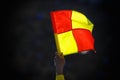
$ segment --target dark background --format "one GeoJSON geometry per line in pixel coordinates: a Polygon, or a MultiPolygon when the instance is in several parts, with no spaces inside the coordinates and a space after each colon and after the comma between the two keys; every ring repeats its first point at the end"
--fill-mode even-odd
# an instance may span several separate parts
{"type": "Polygon", "coordinates": [[[114,80],[119,78],[119,66],[118,68],[119,62],[119,50],[119,46],[117,47],[119,35],[118,33],[119,23],[118,13],[119,11],[119,1],[115,0],[27,0],[7,1],[8,0],[1,2],[2,6],[1,17],[3,17],[2,21],[4,21],[3,24],[2,22],[4,30],[3,31],[4,41],[2,42],[3,46],[1,47],[4,47],[3,52],[1,51],[1,55],[3,53],[4,57],[1,56],[2,60],[2,62],[4,62],[2,70],[4,75],[3,80],[7,79],[24,80],[55,80],[55,67],[53,62],[56,49],[54,38],[51,21],[50,18],[50,11],[64,9],[71,9],[79,11],[83,13],[94,23],[94,27],[93,34],[95,41],[96,54],[95,55],[92,51],[85,55],[81,54],[77,54],[68,56],[65,57],[66,61],[64,72],[66,80],[107,80],[111,79],[114,80]]]}

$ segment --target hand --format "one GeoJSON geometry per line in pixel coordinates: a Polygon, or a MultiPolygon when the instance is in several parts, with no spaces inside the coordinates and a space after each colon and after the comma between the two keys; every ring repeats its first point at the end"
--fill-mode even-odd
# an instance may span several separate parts
{"type": "Polygon", "coordinates": [[[56,52],[55,54],[54,63],[56,67],[56,74],[63,74],[63,70],[65,62],[65,57],[64,59],[63,53],[58,53],[56,52]]]}

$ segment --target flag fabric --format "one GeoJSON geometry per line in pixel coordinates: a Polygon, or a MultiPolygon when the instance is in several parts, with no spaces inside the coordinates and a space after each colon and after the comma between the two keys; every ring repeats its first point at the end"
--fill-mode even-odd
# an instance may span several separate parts
{"type": "Polygon", "coordinates": [[[55,41],[58,53],[59,52],[63,52],[63,55],[68,55],[84,51],[89,50],[95,50],[94,47],[94,38],[92,34],[93,29],[94,25],[83,13],[73,10],[58,10],[54,11],[51,11],[50,14],[52,25],[52,26],[54,33],[55,41]]]}

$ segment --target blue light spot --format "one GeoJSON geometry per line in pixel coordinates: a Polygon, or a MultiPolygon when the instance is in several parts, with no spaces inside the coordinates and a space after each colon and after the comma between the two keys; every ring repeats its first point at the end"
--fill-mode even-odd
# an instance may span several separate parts
{"type": "Polygon", "coordinates": [[[105,64],[109,64],[109,58],[108,57],[104,57],[103,62],[105,64]]]}
{"type": "Polygon", "coordinates": [[[40,13],[36,15],[37,20],[42,20],[43,18],[43,14],[40,13]]]}

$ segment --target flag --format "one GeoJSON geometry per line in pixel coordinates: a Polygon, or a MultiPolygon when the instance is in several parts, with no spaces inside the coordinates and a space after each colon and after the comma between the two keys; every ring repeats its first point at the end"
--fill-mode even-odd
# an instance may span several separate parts
{"type": "Polygon", "coordinates": [[[94,47],[94,38],[92,34],[93,29],[94,25],[93,24],[83,13],[73,10],[57,10],[55,11],[51,11],[50,14],[52,25],[52,26],[54,33],[55,41],[58,53],[59,52],[63,52],[63,55],[68,55],[84,51],[89,50],[95,50],[94,47]]]}

